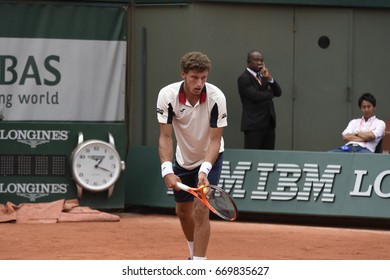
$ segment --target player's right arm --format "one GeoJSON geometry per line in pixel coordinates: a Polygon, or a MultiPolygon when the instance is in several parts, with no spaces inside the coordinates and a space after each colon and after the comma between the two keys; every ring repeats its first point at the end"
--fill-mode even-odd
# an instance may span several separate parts
{"type": "Polygon", "coordinates": [[[170,161],[171,163],[173,156],[173,148],[172,129],[172,125],[170,124],[166,124],[160,123],[160,127],[159,146],[159,154],[161,163],[165,162],[166,161],[170,161]]]}
{"type": "MultiPolygon", "coordinates": [[[[159,153],[160,161],[162,165],[166,162],[172,162],[173,156],[173,149],[172,128],[172,124],[166,124],[160,123],[159,149],[159,153]]],[[[170,188],[179,189],[176,185],[177,182],[180,181],[179,177],[175,175],[172,170],[172,173],[169,173],[164,176],[164,180],[167,187],[170,188]]]]}

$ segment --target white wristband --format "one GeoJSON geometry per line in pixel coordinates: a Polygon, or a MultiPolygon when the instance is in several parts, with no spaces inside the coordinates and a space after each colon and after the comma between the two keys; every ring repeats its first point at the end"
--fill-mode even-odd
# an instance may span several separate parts
{"type": "Polygon", "coordinates": [[[167,162],[163,162],[161,166],[161,172],[163,179],[167,174],[171,174],[174,173],[173,170],[172,166],[172,162],[166,161],[167,162]]]}
{"type": "Polygon", "coordinates": [[[212,164],[209,162],[203,162],[200,167],[199,172],[204,172],[206,175],[207,177],[212,168],[212,164]]]}

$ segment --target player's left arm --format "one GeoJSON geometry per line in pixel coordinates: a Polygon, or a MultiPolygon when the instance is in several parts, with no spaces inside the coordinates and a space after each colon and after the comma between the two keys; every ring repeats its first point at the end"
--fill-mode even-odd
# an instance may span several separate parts
{"type": "MultiPolygon", "coordinates": [[[[210,130],[210,141],[206,154],[204,162],[210,162],[208,163],[214,164],[217,158],[218,158],[223,132],[223,127],[219,127],[215,128],[211,127],[210,130]]],[[[199,180],[199,185],[209,185],[208,181],[207,176],[204,172],[200,172],[198,176],[199,180]]]]}
{"type": "Polygon", "coordinates": [[[218,157],[223,133],[223,127],[220,127],[216,128],[210,128],[210,141],[206,155],[205,160],[206,161],[211,163],[214,164],[214,163],[218,157]]]}

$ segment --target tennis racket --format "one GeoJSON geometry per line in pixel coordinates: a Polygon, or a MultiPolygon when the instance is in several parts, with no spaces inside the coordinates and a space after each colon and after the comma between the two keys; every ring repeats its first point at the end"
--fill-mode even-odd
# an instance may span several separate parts
{"type": "Polygon", "coordinates": [[[198,188],[193,188],[186,185],[182,183],[178,182],[177,184],[180,189],[188,192],[201,201],[214,213],[220,217],[225,220],[233,221],[237,219],[238,213],[237,208],[232,198],[221,188],[217,186],[212,185],[206,186],[202,186],[198,188]]]}

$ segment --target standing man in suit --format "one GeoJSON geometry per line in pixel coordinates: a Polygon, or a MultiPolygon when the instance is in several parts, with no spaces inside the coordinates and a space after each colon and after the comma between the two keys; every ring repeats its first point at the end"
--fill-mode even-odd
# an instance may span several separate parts
{"type": "Polygon", "coordinates": [[[257,50],[251,50],[247,56],[247,68],[238,78],[238,89],[242,104],[243,111],[242,112],[241,129],[244,133],[244,149],[264,149],[273,150],[275,147],[275,139],[276,117],[273,100],[274,97],[278,97],[282,95],[282,91],[279,85],[266,67],[264,62],[264,58],[261,52],[257,50]]]}

